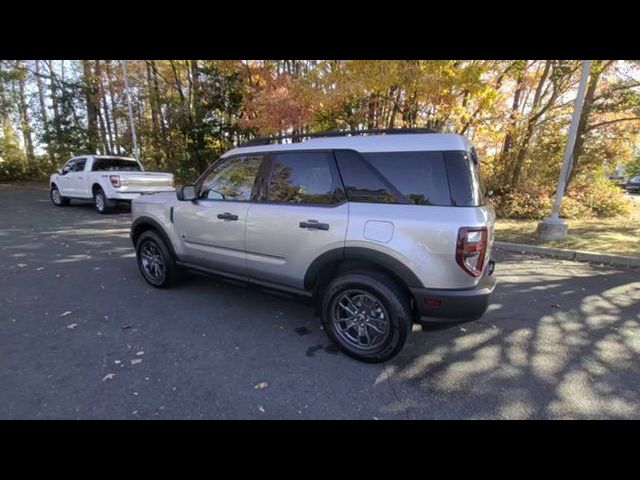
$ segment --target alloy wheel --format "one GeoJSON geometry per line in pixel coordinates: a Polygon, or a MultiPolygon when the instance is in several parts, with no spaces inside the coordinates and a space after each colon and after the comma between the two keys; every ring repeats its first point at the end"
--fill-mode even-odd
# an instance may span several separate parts
{"type": "Polygon", "coordinates": [[[336,332],[340,338],[351,346],[361,350],[370,350],[376,348],[386,340],[390,333],[388,312],[380,300],[370,293],[359,289],[352,289],[342,292],[333,302],[331,308],[332,321],[336,332]]]}

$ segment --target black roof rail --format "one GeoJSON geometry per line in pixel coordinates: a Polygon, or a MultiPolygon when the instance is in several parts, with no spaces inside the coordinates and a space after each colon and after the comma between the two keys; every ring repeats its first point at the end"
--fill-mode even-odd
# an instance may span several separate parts
{"type": "Polygon", "coordinates": [[[351,135],[374,134],[422,134],[439,133],[438,131],[428,128],[397,128],[395,129],[376,129],[354,130],[338,130],[313,133],[304,133],[257,138],[248,141],[238,146],[241,147],[268,145],[273,142],[286,139],[309,138],[338,137],[351,135]]]}

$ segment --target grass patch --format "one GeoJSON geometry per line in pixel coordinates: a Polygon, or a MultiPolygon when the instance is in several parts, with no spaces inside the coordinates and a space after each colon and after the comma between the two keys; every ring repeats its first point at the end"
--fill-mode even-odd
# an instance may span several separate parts
{"type": "Polygon", "coordinates": [[[591,218],[567,220],[568,228],[568,234],[566,239],[560,241],[542,242],[536,238],[536,228],[539,221],[535,220],[517,220],[497,219],[496,224],[496,240],[501,241],[538,245],[595,252],[627,255],[640,256],[640,200],[636,197],[630,215],[611,218],[591,218]]]}

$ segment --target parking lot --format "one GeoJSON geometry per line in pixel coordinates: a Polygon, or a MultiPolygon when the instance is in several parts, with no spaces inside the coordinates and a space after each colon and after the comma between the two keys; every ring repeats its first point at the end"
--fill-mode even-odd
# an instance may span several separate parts
{"type": "Polygon", "coordinates": [[[195,275],[170,290],[154,290],[140,277],[129,237],[130,212],[126,209],[100,217],[89,204],[56,209],[49,201],[46,186],[1,186],[0,198],[0,418],[204,419],[283,418],[295,419],[544,418],[640,418],[640,271],[497,252],[499,282],[488,313],[479,321],[421,332],[418,326],[402,353],[388,364],[370,365],[355,361],[331,348],[312,307],[302,301],[195,275]]]}

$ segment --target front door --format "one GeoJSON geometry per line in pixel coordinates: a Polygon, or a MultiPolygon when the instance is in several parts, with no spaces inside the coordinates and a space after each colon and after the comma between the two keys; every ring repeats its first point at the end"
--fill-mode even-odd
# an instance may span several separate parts
{"type": "Polygon", "coordinates": [[[72,181],[70,175],[73,171],[75,166],[76,159],[71,159],[64,165],[59,174],[56,180],[57,187],[61,195],[67,197],[73,196],[73,186],[72,181]]]}
{"type": "Polygon", "coordinates": [[[199,189],[197,200],[181,202],[174,208],[174,219],[176,231],[182,243],[184,254],[180,256],[182,261],[245,279],[247,275],[245,245],[245,226],[257,174],[263,159],[262,155],[248,155],[224,159],[217,163],[197,188],[199,189]]]}
{"type": "Polygon", "coordinates": [[[300,289],[304,288],[304,276],[312,261],[325,251],[344,249],[348,218],[348,208],[331,151],[277,153],[271,156],[271,173],[265,197],[253,204],[248,213],[246,233],[247,260],[249,276],[252,280],[278,284],[300,289]]]}
{"type": "Polygon", "coordinates": [[[86,196],[84,187],[85,183],[84,176],[84,171],[87,159],[85,158],[76,158],[73,168],[69,173],[65,175],[67,182],[69,193],[66,195],[73,197],[79,197],[86,196]]]}

